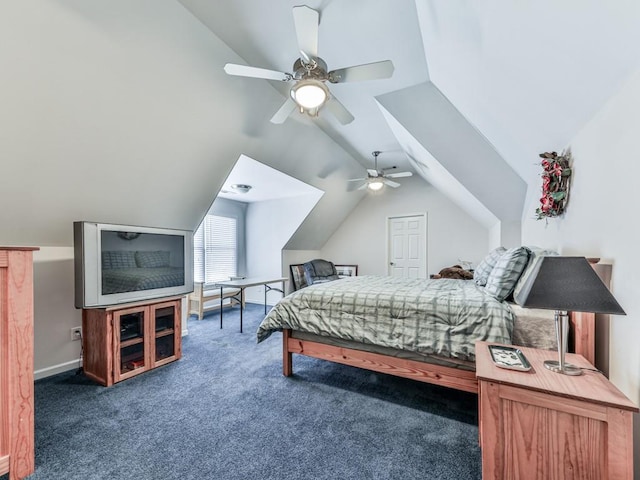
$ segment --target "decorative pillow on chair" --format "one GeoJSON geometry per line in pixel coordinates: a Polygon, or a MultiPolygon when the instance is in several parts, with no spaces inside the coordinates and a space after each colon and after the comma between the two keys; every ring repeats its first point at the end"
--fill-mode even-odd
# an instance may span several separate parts
{"type": "Polygon", "coordinates": [[[135,259],[138,267],[143,268],[149,268],[170,267],[170,251],[136,251],[135,254],[135,259]]]}
{"type": "Polygon", "coordinates": [[[477,285],[482,286],[486,285],[488,277],[495,266],[498,260],[506,250],[503,246],[496,248],[487,255],[478,265],[474,271],[473,279],[477,285]]]}
{"type": "Polygon", "coordinates": [[[136,268],[136,262],[134,256],[134,251],[102,251],[102,270],[112,269],[131,268],[136,268]]]}
{"type": "Polygon", "coordinates": [[[530,253],[528,247],[517,247],[506,250],[502,255],[489,275],[485,288],[485,292],[500,301],[505,300],[513,291],[516,284],[528,262],[530,253]]]}

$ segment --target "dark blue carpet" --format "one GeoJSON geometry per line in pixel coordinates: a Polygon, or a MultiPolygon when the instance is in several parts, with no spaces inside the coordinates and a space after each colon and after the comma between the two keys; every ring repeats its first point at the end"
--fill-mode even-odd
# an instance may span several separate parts
{"type": "Polygon", "coordinates": [[[474,395],[294,355],[294,378],[281,376],[281,337],[279,333],[257,346],[254,333],[264,313],[261,305],[247,305],[244,334],[238,332],[238,309],[225,311],[225,329],[219,330],[218,316],[214,311],[202,321],[189,320],[189,335],[183,339],[183,359],[108,388],[97,386],[83,376],[68,372],[36,382],[36,472],[30,479],[100,480],[109,479],[297,479],[481,479],[477,421],[477,399],[474,395]]]}

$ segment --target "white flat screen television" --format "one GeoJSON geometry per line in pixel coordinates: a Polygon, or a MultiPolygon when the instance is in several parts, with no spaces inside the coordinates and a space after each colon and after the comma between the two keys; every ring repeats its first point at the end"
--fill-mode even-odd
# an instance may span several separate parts
{"type": "Polygon", "coordinates": [[[185,230],[110,224],[83,221],[74,223],[75,308],[97,308],[170,296],[187,294],[193,291],[193,232],[185,230]]]}

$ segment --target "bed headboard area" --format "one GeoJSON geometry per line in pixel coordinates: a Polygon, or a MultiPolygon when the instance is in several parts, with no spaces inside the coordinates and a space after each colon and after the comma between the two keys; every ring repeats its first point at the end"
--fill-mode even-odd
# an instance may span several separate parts
{"type": "MultiPolygon", "coordinates": [[[[473,280],[443,279],[410,279],[401,277],[365,275],[311,286],[283,298],[262,321],[258,331],[258,341],[266,340],[274,331],[283,331],[283,372],[286,377],[292,374],[292,353],[300,354],[472,392],[477,392],[477,379],[475,375],[475,345],[477,341],[547,349],[551,359],[558,357],[555,311],[543,304],[541,309],[532,308],[525,295],[517,295],[538,278],[538,270],[556,253],[527,247],[515,247],[494,249],[476,268],[473,280]],[[363,322],[354,322],[352,318],[364,318],[363,322]]],[[[595,314],[569,311],[569,328],[568,351],[583,356],[590,364],[595,364],[595,314]]]]}
{"type": "MultiPolygon", "coordinates": [[[[505,285],[504,291],[510,291],[511,295],[504,295],[504,298],[510,300],[510,304],[516,316],[513,343],[518,345],[557,350],[557,344],[554,311],[528,308],[522,308],[519,304],[520,293],[531,280],[543,257],[558,256],[558,252],[533,246],[522,246],[508,249],[499,247],[490,252],[479,264],[474,274],[474,281],[479,285],[485,284],[485,290],[494,297],[501,299],[494,291],[496,283],[501,288],[505,285]]],[[[595,314],[582,312],[570,312],[569,319],[570,329],[568,343],[568,352],[582,354],[590,363],[595,364],[595,314]]],[[[588,259],[592,266],[598,272],[596,265],[599,259],[588,259]]]]}
{"type": "Polygon", "coordinates": [[[595,314],[584,312],[570,312],[569,317],[570,328],[569,337],[569,351],[584,356],[593,366],[595,363],[595,314]]]}
{"type": "MultiPolygon", "coordinates": [[[[515,315],[515,320],[512,340],[514,345],[552,350],[557,350],[557,340],[555,326],[555,312],[551,310],[524,308],[514,303],[509,304],[515,315]]],[[[568,352],[577,353],[585,357],[590,363],[594,364],[595,356],[595,314],[582,312],[570,312],[569,319],[570,329],[568,343],[568,352]]]]}

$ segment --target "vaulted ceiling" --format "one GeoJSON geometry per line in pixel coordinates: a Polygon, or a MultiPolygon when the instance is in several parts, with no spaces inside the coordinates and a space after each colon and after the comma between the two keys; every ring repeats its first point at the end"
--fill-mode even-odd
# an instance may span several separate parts
{"type": "Polygon", "coordinates": [[[297,248],[318,249],[362,197],[362,192],[348,192],[346,179],[361,176],[373,150],[383,150],[379,165],[413,169],[486,225],[521,218],[526,195],[535,195],[538,152],[564,149],[640,64],[640,3],[635,0],[526,0],[512,3],[495,0],[307,0],[307,5],[320,11],[319,52],[331,69],[388,59],[396,66],[391,79],[332,85],[331,92],[356,116],[353,124],[341,125],[323,111],[317,120],[294,113],[282,126],[268,121],[288,95],[288,86],[279,82],[227,76],[222,69],[227,61],[289,72],[298,55],[292,12],[295,1],[121,0],[33,0],[29,2],[3,2],[0,8],[0,61],[3,71],[0,93],[1,210],[2,244],[71,245],[71,223],[76,219],[194,229],[239,157],[244,154],[326,192],[292,242],[297,248]]]}
{"type": "MultiPolygon", "coordinates": [[[[388,59],[394,61],[395,73],[391,79],[330,86],[332,93],[355,115],[355,122],[344,127],[326,113],[314,122],[348,152],[365,165],[370,165],[370,152],[375,149],[389,152],[380,159],[407,169],[408,165],[487,225],[500,221],[520,221],[528,185],[537,174],[538,152],[564,149],[571,139],[610,98],[640,62],[640,6],[632,0],[610,2],[566,0],[510,2],[478,0],[388,0],[347,2],[310,0],[306,4],[320,11],[319,55],[333,68],[388,59]]],[[[203,0],[179,0],[250,65],[288,72],[299,55],[291,9],[298,1],[265,2],[254,0],[214,3],[203,0]]],[[[268,82],[286,98],[290,85],[280,82],[268,82]]],[[[281,102],[260,105],[269,113],[275,112],[281,102]]],[[[237,78],[238,82],[256,83],[269,81],[237,78]]]]}

